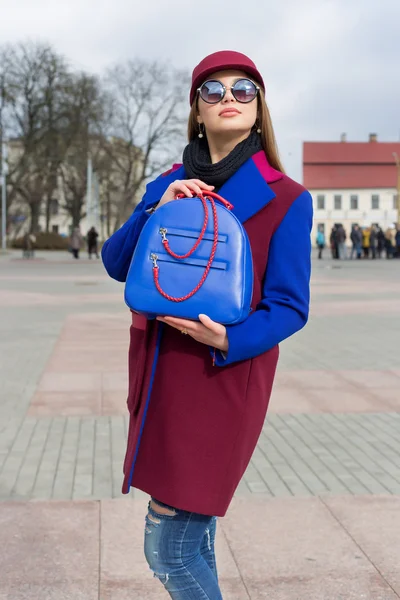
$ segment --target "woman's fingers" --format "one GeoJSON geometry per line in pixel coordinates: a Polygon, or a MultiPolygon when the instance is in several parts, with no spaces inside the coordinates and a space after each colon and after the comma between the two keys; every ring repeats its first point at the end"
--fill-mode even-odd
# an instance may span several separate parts
{"type": "Polygon", "coordinates": [[[202,192],[201,188],[197,185],[190,181],[188,181],[184,183],[185,187],[189,189],[191,193],[191,195],[196,194],[201,194],[202,192]]]}
{"type": "Polygon", "coordinates": [[[196,329],[197,322],[185,319],[180,319],[180,318],[165,316],[167,317],[157,317],[157,319],[179,329],[186,329],[191,331],[195,331],[196,329]]]}
{"type": "Polygon", "coordinates": [[[212,336],[214,333],[208,330],[199,322],[190,320],[166,316],[168,317],[157,317],[157,321],[158,320],[165,323],[181,331],[185,331],[189,334],[194,337],[203,335],[212,336]]]}
{"type": "Polygon", "coordinates": [[[211,191],[215,186],[210,186],[206,184],[200,180],[195,179],[193,180],[186,180],[180,181],[176,187],[180,191],[186,193],[188,189],[196,194],[202,194],[205,189],[211,191]]]}
{"type": "Polygon", "coordinates": [[[192,197],[193,195],[193,194],[189,187],[183,183],[182,182],[176,188],[176,190],[175,194],[176,196],[176,192],[180,192],[184,193],[187,197],[192,197]]]}
{"type": "Polygon", "coordinates": [[[211,318],[204,314],[200,314],[199,317],[201,323],[208,329],[212,332],[218,335],[225,333],[225,326],[212,320],[211,318]]]}
{"type": "Polygon", "coordinates": [[[200,180],[196,179],[191,180],[194,182],[200,187],[204,189],[213,190],[215,186],[209,185],[200,180]]]}

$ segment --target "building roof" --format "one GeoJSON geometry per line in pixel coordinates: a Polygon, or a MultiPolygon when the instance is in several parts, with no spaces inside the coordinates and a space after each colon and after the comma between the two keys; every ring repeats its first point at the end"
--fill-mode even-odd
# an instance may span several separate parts
{"type": "Polygon", "coordinates": [[[307,189],[355,189],[378,188],[397,188],[397,170],[393,153],[396,152],[400,159],[400,142],[384,142],[372,141],[363,143],[342,141],[344,142],[304,142],[303,149],[303,183],[307,189]]]}

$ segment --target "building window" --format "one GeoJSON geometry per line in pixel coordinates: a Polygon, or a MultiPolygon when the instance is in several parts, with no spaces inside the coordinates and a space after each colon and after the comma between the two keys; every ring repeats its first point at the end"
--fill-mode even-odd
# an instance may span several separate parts
{"type": "Polygon", "coordinates": [[[393,196],[393,209],[396,210],[397,210],[398,206],[397,201],[398,203],[398,196],[399,195],[395,194],[393,196]]]}
{"type": "Polygon", "coordinates": [[[59,214],[59,203],[57,199],[51,199],[50,202],[50,214],[54,216],[59,214]]]}
{"type": "Polygon", "coordinates": [[[52,228],[52,232],[56,234],[60,233],[59,232],[59,226],[57,225],[53,225],[52,228]]]}
{"type": "Polygon", "coordinates": [[[379,209],[379,195],[377,194],[373,194],[371,197],[371,208],[375,210],[378,209],[379,209]]]}
{"type": "Polygon", "coordinates": [[[340,195],[335,195],[334,198],[334,209],[337,210],[341,210],[342,208],[342,196],[340,195]]]}
{"type": "Polygon", "coordinates": [[[325,195],[317,195],[317,209],[320,210],[324,210],[325,208],[325,195]]]}
{"type": "Polygon", "coordinates": [[[358,195],[351,195],[350,198],[350,209],[353,210],[357,210],[358,208],[358,195]]]}

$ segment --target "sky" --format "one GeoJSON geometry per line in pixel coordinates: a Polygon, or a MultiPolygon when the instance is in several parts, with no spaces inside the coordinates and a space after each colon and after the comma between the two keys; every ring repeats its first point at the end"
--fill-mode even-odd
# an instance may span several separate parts
{"type": "Polygon", "coordinates": [[[229,49],[243,52],[253,59],[265,79],[267,101],[271,112],[282,160],[289,175],[301,182],[302,176],[302,141],[339,141],[341,134],[346,132],[348,141],[367,141],[370,133],[377,133],[379,141],[400,141],[400,0],[199,0],[195,2],[188,0],[72,0],[60,3],[53,0],[0,0],[0,43],[32,41],[49,42],[77,68],[99,73],[119,62],[136,58],[165,61],[190,72],[203,57],[212,52],[229,49]]]}

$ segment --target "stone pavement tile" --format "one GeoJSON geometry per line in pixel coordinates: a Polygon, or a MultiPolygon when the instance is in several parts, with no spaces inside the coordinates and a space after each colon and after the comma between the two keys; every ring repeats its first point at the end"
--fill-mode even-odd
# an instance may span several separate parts
{"type": "MultiPolygon", "coordinates": [[[[316,499],[290,499],[268,500],[247,497],[234,499],[227,515],[221,522],[229,545],[252,600],[264,599],[273,600],[352,600],[394,600],[398,597],[353,540],[321,502],[316,499]]],[[[381,537],[379,544],[385,544],[381,537]]]]}
{"type": "Polygon", "coordinates": [[[78,372],[69,372],[65,373],[61,372],[45,372],[42,377],[39,383],[38,390],[42,392],[91,392],[101,390],[102,381],[101,374],[88,372],[84,373],[78,372]]]}
{"type": "Polygon", "coordinates": [[[60,456],[63,444],[63,440],[67,424],[66,419],[55,417],[51,421],[49,432],[47,436],[42,456],[35,472],[36,477],[32,492],[31,497],[37,499],[50,499],[53,494],[54,484],[59,464],[60,456]]]}
{"type": "Polygon", "coordinates": [[[99,508],[97,503],[82,502],[78,503],[52,502],[0,503],[0,600],[61,600],[75,598],[86,600],[98,600],[99,508]]]}
{"type": "Polygon", "coordinates": [[[114,373],[104,372],[102,375],[102,383],[103,391],[108,392],[110,391],[114,392],[118,391],[127,392],[128,388],[128,370],[127,368],[118,373],[114,373]]]}
{"type": "Polygon", "coordinates": [[[125,419],[122,415],[118,417],[113,417],[110,421],[110,433],[111,437],[110,441],[111,449],[111,467],[112,471],[111,475],[112,479],[112,496],[121,498],[121,490],[123,477],[122,470],[126,449],[126,438],[125,419]]]}
{"type": "Polygon", "coordinates": [[[389,402],[385,400],[385,395],[380,393],[375,396],[363,390],[356,390],[348,391],[334,389],[330,390],[308,390],[308,395],[310,399],[310,404],[318,406],[319,410],[309,412],[340,413],[354,413],[371,412],[373,413],[393,410],[393,405],[389,402]]]}
{"type": "MultiPolygon", "coordinates": [[[[121,350],[119,348],[114,350],[108,347],[101,350],[92,349],[85,351],[81,348],[73,349],[63,349],[63,353],[59,352],[50,359],[46,366],[46,371],[51,372],[91,372],[96,373],[104,371],[122,371],[125,366],[126,368],[128,348],[121,350]]],[[[104,340],[98,343],[104,344],[104,340]]]]}
{"type": "Polygon", "coordinates": [[[288,372],[288,376],[293,388],[318,389],[351,390],[355,388],[348,382],[336,371],[318,370],[293,370],[288,372]]]}
{"type": "Polygon", "coordinates": [[[112,477],[112,463],[111,440],[111,427],[109,418],[101,418],[96,420],[95,425],[95,441],[94,464],[93,487],[93,495],[97,498],[109,498],[113,496],[112,477]]]}
{"type": "Polygon", "coordinates": [[[269,413],[328,413],[377,412],[397,410],[400,406],[400,390],[369,388],[365,390],[358,389],[353,385],[345,382],[345,386],[341,388],[334,385],[330,389],[324,387],[318,388],[318,382],[308,388],[303,388],[300,383],[298,387],[273,387],[269,409],[269,413]]]}
{"type": "Polygon", "coordinates": [[[391,389],[373,388],[369,388],[370,395],[378,399],[378,403],[380,401],[391,407],[391,411],[400,412],[400,382],[398,386],[399,387],[391,389]]]}
{"type": "MultiPolygon", "coordinates": [[[[101,501],[101,575],[100,596],[101,600],[130,600],[134,598],[138,600],[158,600],[166,596],[160,582],[154,578],[145,559],[143,550],[144,538],[144,523],[149,495],[138,496],[133,500],[129,498],[101,501]]],[[[223,532],[218,521],[216,545],[217,565],[222,590],[226,600],[244,600],[248,598],[239,573],[223,532]]]]}
{"type": "Polygon", "coordinates": [[[271,413],[293,413],[316,412],[320,412],[318,402],[307,393],[307,390],[301,390],[289,387],[278,387],[274,385],[268,410],[271,413]]]}
{"type": "MultiPolygon", "coordinates": [[[[328,316],[330,317],[346,315],[360,315],[360,300],[348,300],[344,301],[335,299],[335,301],[326,301],[322,302],[319,300],[318,302],[312,301],[310,312],[313,317],[328,316]]],[[[388,314],[397,315],[400,311],[400,304],[397,299],[379,300],[371,300],[363,298],[362,305],[362,309],[363,315],[377,315],[381,314],[390,315],[388,314]]]]}
{"type": "MultiPolygon", "coordinates": [[[[344,281],[333,284],[330,282],[323,284],[319,281],[314,281],[311,285],[311,291],[313,297],[321,295],[329,296],[344,295],[360,295],[360,286],[370,287],[371,283],[370,281],[359,281],[352,283],[344,281]]],[[[381,295],[396,292],[400,292],[400,285],[394,281],[390,283],[382,283],[374,289],[374,295],[381,295]]],[[[362,294],[364,299],[366,294],[362,294]]]]}
{"type": "Polygon", "coordinates": [[[57,392],[53,391],[45,392],[39,391],[34,395],[29,408],[28,414],[34,416],[63,416],[78,415],[82,416],[89,415],[97,415],[101,414],[101,391],[97,390],[84,392],[76,390],[72,392],[71,391],[57,392]]]}
{"type": "Polygon", "coordinates": [[[0,307],[24,307],[58,305],[58,298],[49,294],[30,292],[24,291],[23,295],[19,291],[9,290],[0,290],[0,307]]]}
{"type": "Polygon", "coordinates": [[[278,367],[276,373],[274,381],[274,390],[282,388],[294,388],[293,382],[290,376],[293,370],[290,370],[279,368],[279,362],[278,367]]]}
{"type": "Polygon", "coordinates": [[[77,452],[76,467],[72,495],[73,499],[82,498],[89,498],[93,495],[95,442],[96,434],[96,420],[93,418],[87,418],[81,420],[81,427],[77,452]]]}
{"type": "Polygon", "coordinates": [[[343,378],[363,389],[364,388],[395,389],[399,390],[399,378],[393,373],[388,370],[387,371],[381,370],[343,370],[338,372],[343,378]]]}
{"type": "Polygon", "coordinates": [[[400,597],[400,497],[393,497],[376,496],[372,497],[332,498],[325,498],[324,501],[337,519],[369,559],[398,594],[400,597]]]}
{"type": "Polygon", "coordinates": [[[101,414],[106,415],[125,415],[127,411],[127,387],[124,391],[107,391],[103,392],[102,397],[102,405],[101,414]]]}

